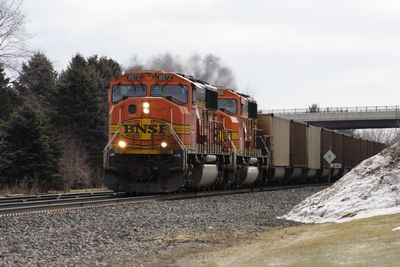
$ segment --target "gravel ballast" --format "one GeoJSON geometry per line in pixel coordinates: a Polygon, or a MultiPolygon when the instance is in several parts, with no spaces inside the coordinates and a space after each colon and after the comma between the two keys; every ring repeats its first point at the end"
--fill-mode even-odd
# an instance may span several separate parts
{"type": "Polygon", "coordinates": [[[160,202],[132,203],[99,208],[93,208],[70,211],[55,211],[51,212],[0,218],[0,266],[116,266],[127,263],[131,266],[140,266],[143,258],[166,248],[165,243],[159,241],[164,237],[181,233],[203,232],[209,229],[230,228],[235,228],[250,232],[262,231],[269,227],[289,226],[293,223],[275,218],[286,213],[302,200],[321,190],[326,187],[311,187],[307,188],[242,194],[160,202]]]}

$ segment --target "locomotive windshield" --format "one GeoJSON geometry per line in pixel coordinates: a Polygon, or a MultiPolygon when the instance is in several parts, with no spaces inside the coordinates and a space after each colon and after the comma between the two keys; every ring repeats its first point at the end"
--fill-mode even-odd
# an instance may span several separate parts
{"type": "Polygon", "coordinates": [[[146,94],[146,89],[145,85],[141,84],[118,84],[120,85],[115,85],[113,86],[112,95],[112,102],[115,103],[125,98],[135,96],[145,96],[146,94]]]}
{"type": "Polygon", "coordinates": [[[188,90],[187,86],[183,85],[173,85],[169,84],[159,85],[158,84],[152,86],[151,93],[152,96],[159,96],[167,98],[171,98],[171,100],[173,100],[177,101],[182,104],[186,104],[187,103],[188,95],[188,90]]]}
{"type": "Polygon", "coordinates": [[[237,112],[237,100],[235,99],[225,99],[219,98],[218,101],[218,109],[226,113],[231,115],[235,115],[237,112]]]}

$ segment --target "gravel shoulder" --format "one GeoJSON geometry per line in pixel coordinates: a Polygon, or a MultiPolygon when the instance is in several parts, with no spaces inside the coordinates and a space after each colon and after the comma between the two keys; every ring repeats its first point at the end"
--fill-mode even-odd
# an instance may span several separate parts
{"type": "Polygon", "coordinates": [[[175,247],[184,248],[195,253],[200,246],[207,251],[231,246],[237,242],[241,242],[263,231],[273,228],[290,226],[298,224],[275,218],[286,213],[302,200],[316,192],[322,190],[324,186],[280,191],[264,192],[193,199],[116,205],[102,208],[94,208],[71,211],[60,211],[11,217],[0,217],[0,263],[4,266],[118,266],[173,265],[177,262],[162,257],[175,247]]]}

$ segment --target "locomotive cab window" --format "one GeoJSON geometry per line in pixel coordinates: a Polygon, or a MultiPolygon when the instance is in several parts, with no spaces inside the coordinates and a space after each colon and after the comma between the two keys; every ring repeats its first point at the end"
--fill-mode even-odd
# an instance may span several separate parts
{"type": "Polygon", "coordinates": [[[112,89],[112,102],[115,103],[119,102],[120,100],[125,99],[129,97],[133,97],[144,96],[146,95],[146,89],[145,85],[141,84],[117,84],[119,85],[114,85],[112,89]]]}
{"type": "Polygon", "coordinates": [[[219,98],[218,101],[218,109],[230,115],[236,115],[237,111],[237,100],[235,99],[227,99],[219,98]]]}
{"type": "Polygon", "coordinates": [[[196,105],[197,99],[197,90],[194,88],[192,88],[192,104],[195,105],[196,105]]]}
{"type": "Polygon", "coordinates": [[[248,113],[248,102],[249,101],[245,100],[241,103],[241,113],[242,117],[245,113],[248,113]]]}
{"type": "Polygon", "coordinates": [[[163,97],[174,102],[176,102],[179,104],[187,104],[188,98],[188,90],[187,86],[183,85],[177,85],[166,84],[162,85],[153,85],[151,89],[151,95],[154,96],[158,96],[163,97]]]}

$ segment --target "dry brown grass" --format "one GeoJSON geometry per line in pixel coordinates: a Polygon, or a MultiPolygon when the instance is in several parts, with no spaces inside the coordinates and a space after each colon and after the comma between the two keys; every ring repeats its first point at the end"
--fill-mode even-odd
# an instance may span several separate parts
{"type": "Polygon", "coordinates": [[[28,179],[24,178],[15,185],[10,186],[6,185],[0,188],[0,196],[3,195],[3,196],[12,195],[18,194],[31,195],[37,194],[42,192],[40,189],[37,179],[31,186],[29,186],[28,179]]]}

